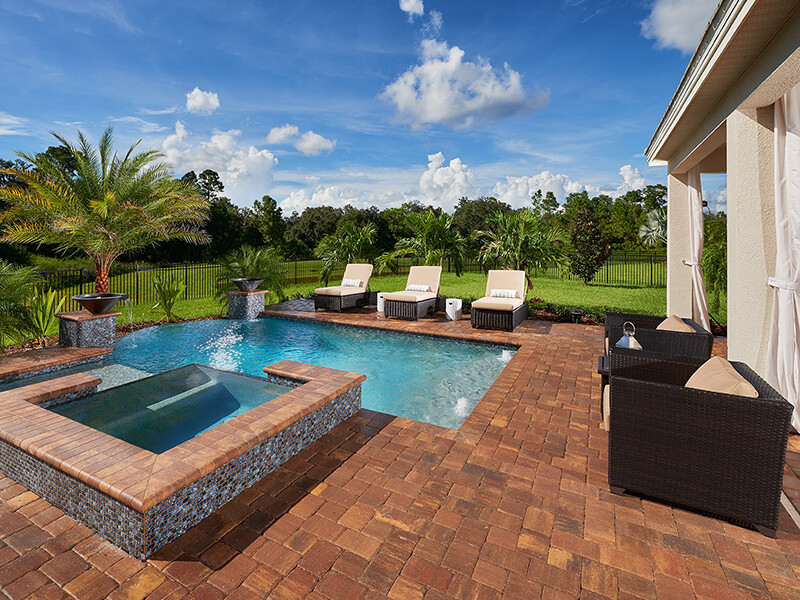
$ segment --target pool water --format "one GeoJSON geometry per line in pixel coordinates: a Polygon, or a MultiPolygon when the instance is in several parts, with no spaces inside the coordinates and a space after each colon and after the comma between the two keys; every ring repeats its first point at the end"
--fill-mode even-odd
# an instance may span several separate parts
{"type": "Polygon", "coordinates": [[[105,390],[88,397],[53,407],[52,411],[140,447],[156,453],[161,453],[188,440],[205,431],[254,408],[286,392],[291,388],[270,382],[264,378],[228,372],[201,365],[192,364],[105,390]]]}
{"type": "MultiPolygon", "coordinates": [[[[516,352],[515,347],[494,345],[389,332],[371,329],[271,318],[261,318],[249,321],[216,320],[188,322],[147,328],[121,338],[109,358],[95,365],[86,365],[41,377],[50,378],[70,372],[86,372],[104,379],[100,390],[194,363],[205,364],[220,369],[263,376],[263,367],[286,359],[363,374],[368,377],[362,385],[362,406],[368,409],[455,429],[460,426],[516,352]]],[[[10,388],[33,382],[40,378],[14,382],[10,388]]]]}

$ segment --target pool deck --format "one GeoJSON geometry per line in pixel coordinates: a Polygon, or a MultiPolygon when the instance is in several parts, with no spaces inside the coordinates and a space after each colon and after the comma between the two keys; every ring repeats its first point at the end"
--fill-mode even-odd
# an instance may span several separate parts
{"type": "MultiPolygon", "coordinates": [[[[12,480],[0,476],[0,590],[10,598],[231,598],[322,599],[573,598],[797,598],[800,594],[800,531],[783,509],[776,540],[734,525],[653,502],[610,494],[607,481],[607,437],[599,417],[599,378],[594,369],[603,344],[601,327],[527,321],[513,333],[472,331],[468,319],[448,323],[440,316],[413,322],[379,319],[374,311],[315,314],[305,300],[268,307],[267,314],[519,345],[517,353],[458,432],[363,410],[144,562],[128,555],[12,480]]],[[[799,494],[800,440],[791,436],[784,488],[789,497],[799,494]]],[[[717,340],[714,353],[725,355],[725,340],[717,340]]]]}

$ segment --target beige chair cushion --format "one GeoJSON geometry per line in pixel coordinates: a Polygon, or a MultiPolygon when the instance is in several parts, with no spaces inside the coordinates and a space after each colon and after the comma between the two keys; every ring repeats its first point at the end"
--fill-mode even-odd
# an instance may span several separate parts
{"type": "Polygon", "coordinates": [[[610,385],[605,385],[602,392],[603,402],[603,416],[604,426],[606,431],[610,431],[610,385]]]}
{"type": "Polygon", "coordinates": [[[437,297],[439,292],[441,274],[442,270],[442,266],[411,266],[407,281],[407,285],[427,285],[430,291],[437,297]]]}
{"type": "Polygon", "coordinates": [[[403,302],[417,302],[436,298],[436,294],[432,292],[406,291],[401,291],[399,292],[395,292],[384,294],[384,300],[387,300],[403,302]]]}
{"type": "Polygon", "coordinates": [[[608,354],[609,348],[609,339],[607,336],[603,339],[605,339],[605,350],[606,354],[608,354]]]}
{"type": "Polygon", "coordinates": [[[512,311],[523,304],[524,300],[517,298],[508,298],[484,297],[473,302],[471,306],[474,308],[483,309],[502,311],[512,311]]]}
{"type": "Polygon", "coordinates": [[[373,264],[356,263],[347,265],[343,275],[343,279],[355,279],[360,280],[362,288],[368,288],[371,275],[373,271],[373,264]]]}
{"type": "Polygon", "coordinates": [[[363,294],[366,292],[366,288],[360,288],[348,286],[332,286],[328,287],[315,289],[314,293],[319,295],[336,296],[345,296],[359,294],[363,294]]]}
{"type": "Polygon", "coordinates": [[[516,298],[525,300],[526,294],[526,287],[525,272],[520,270],[490,270],[488,273],[485,296],[491,297],[491,290],[508,289],[512,289],[516,291],[516,298]]]}
{"type": "Polygon", "coordinates": [[[696,330],[679,317],[675,315],[672,315],[660,323],[656,328],[657,330],[661,330],[677,332],[696,333],[696,330]]]}
{"type": "Polygon", "coordinates": [[[748,381],[741,376],[727,360],[717,356],[711,358],[701,366],[697,370],[689,379],[686,384],[687,388],[698,389],[713,392],[756,398],[758,397],[758,392],[748,381]]]}

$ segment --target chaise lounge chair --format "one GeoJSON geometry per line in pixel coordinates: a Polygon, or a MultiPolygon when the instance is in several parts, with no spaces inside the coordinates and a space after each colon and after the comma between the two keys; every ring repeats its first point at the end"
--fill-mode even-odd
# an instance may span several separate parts
{"type": "Polygon", "coordinates": [[[520,270],[489,270],[486,289],[486,296],[473,302],[471,306],[471,324],[473,328],[482,328],[512,331],[528,317],[528,304],[526,300],[526,285],[525,272],[520,270]]]}
{"type": "Polygon", "coordinates": [[[438,297],[442,268],[438,266],[411,266],[405,291],[395,292],[384,295],[384,313],[386,317],[393,317],[417,320],[431,312],[435,311],[444,305],[443,299],[438,297]]]}
{"type": "Polygon", "coordinates": [[[373,265],[356,263],[347,265],[343,277],[341,285],[318,288],[314,290],[314,302],[315,310],[320,309],[339,311],[349,308],[364,306],[367,302],[369,294],[369,283],[373,269],[373,265]]]}

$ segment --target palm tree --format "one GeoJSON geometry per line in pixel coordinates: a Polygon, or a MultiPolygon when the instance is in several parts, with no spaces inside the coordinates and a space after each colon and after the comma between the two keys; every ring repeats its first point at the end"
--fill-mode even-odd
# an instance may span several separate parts
{"type": "Polygon", "coordinates": [[[0,241],[28,244],[53,244],[62,252],[79,251],[88,255],[94,263],[96,292],[108,292],[109,270],[115,260],[124,254],[166,240],[180,240],[192,243],[207,243],[209,238],[202,228],[210,205],[194,186],[174,179],[169,165],[158,161],[164,156],[155,149],[134,154],[139,142],[132,145],[123,157],[113,151],[113,132],[109,126],[103,134],[96,150],[80,132],[75,146],[54,132],[54,137],[61,143],[75,167],[74,176],[64,168],[64,163],[44,154],[16,153],[19,157],[31,164],[33,169],[2,169],[3,173],[17,177],[27,185],[2,188],[0,195],[10,206],[2,215],[4,230],[0,241]]]}
{"type": "Polygon", "coordinates": [[[249,246],[244,246],[218,260],[222,270],[218,278],[218,296],[223,302],[228,300],[225,290],[229,288],[230,279],[237,278],[246,278],[263,280],[262,286],[266,287],[278,301],[283,297],[286,285],[285,264],[276,250],[269,247],[254,248],[249,246]]]}
{"type": "Polygon", "coordinates": [[[667,215],[666,208],[660,207],[652,210],[647,213],[647,222],[639,227],[639,236],[643,243],[648,246],[655,246],[660,243],[667,244],[667,215]]]}
{"type": "Polygon", "coordinates": [[[466,250],[466,240],[453,225],[453,219],[451,215],[444,213],[438,216],[432,209],[424,212],[408,214],[407,222],[413,231],[412,237],[400,239],[395,246],[395,250],[385,253],[378,258],[379,271],[394,263],[398,257],[413,256],[418,258],[426,265],[437,265],[442,266],[445,260],[450,260],[457,276],[462,275],[466,250]]]}
{"type": "Polygon", "coordinates": [[[373,245],[378,232],[375,224],[370,222],[363,226],[358,226],[354,221],[348,221],[340,225],[334,234],[325,236],[315,250],[315,255],[323,260],[323,266],[320,272],[320,279],[326,283],[334,269],[341,265],[356,262],[360,259],[368,259],[372,257],[374,250],[373,245]]]}
{"type": "Polygon", "coordinates": [[[505,268],[525,271],[528,289],[532,289],[532,282],[528,273],[529,268],[544,267],[562,262],[565,256],[564,244],[567,240],[563,230],[557,227],[545,226],[540,216],[526,208],[518,212],[496,213],[487,219],[487,223],[493,226],[490,230],[479,232],[479,236],[485,240],[479,254],[480,262],[492,264],[505,268]]]}
{"type": "Polygon", "coordinates": [[[28,304],[34,293],[33,277],[34,273],[32,268],[18,268],[5,261],[0,260],[0,354],[13,334],[26,334],[31,327],[32,323],[28,304]]]}

